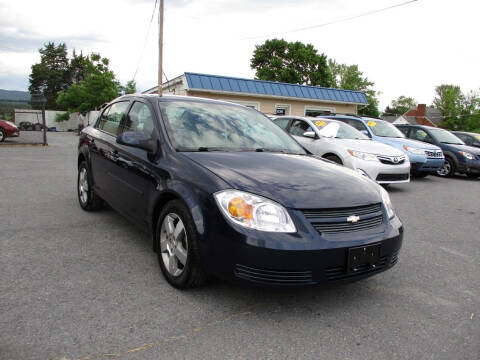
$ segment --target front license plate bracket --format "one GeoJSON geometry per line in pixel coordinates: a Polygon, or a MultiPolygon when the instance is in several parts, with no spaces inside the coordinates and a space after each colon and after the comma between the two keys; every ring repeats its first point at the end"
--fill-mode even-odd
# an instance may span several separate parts
{"type": "Polygon", "coordinates": [[[378,265],[380,256],[380,244],[376,244],[372,245],[368,245],[350,248],[348,249],[347,256],[347,273],[352,273],[370,268],[373,269],[378,265]]]}

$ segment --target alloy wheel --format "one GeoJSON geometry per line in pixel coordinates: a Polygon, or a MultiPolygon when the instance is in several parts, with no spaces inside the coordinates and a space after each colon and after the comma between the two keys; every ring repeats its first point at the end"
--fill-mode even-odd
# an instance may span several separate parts
{"type": "Polygon", "coordinates": [[[82,204],[86,204],[88,200],[88,194],[89,188],[86,168],[81,168],[79,176],[78,185],[79,194],[80,200],[82,204]]]}
{"type": "Polygon", "coordinates": [[[449,161],[445,160],[445,162],[443,166],[438,170],[437,169],[437,174],[440,176],[446,176],[450,174],[451,170],[451,165],[449,161]]]}
{"type": "Polygon", "coordinates": [[[179,276],[184,272],[187,261],[188,253],[188,245],[187,236],[184,224],[179,216],[174,213],[168,213],[165,217],[162,223],[160,234],[160,248],[162,261],[169,274],[175,277],[179,276]]]}

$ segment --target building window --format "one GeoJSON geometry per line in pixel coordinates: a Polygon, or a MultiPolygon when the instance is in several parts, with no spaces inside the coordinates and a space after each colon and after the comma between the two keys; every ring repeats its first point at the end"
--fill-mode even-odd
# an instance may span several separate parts
{"type": "Polygon", "coordinates": [[[308,106],[309,105],[305,106],[305,116],[315,117],[323,115],[332,114],[336,113],[335,112],[335,108],[331,107],[324,107],[308,106]]]}
{"type": "Polygon", "coordinates": [[[290,105],[288,104],[275,104],[275,115],[290,115],[290,105]]]}

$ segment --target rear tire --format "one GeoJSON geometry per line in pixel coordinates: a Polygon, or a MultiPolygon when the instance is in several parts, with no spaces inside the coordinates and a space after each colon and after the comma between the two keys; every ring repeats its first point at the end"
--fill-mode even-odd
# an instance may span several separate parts
{"type": "Polygon", "coordinates": [[[331,161],[336,163],[340,165],[344,165],[343,164],[342,160],[337,156],[332,154],[331,155],[327,155],[322,158],[324,158],[331,161]]]}
{"type": "Polygon", "coordinates": [[[173,200],[166,204],[157,221],[156,231],[157,253],[159,264],[162,272],[167,281],[173,286],[179,289],[195,288],[204,285],[207,281],[207,277],[203,269],[200,259],[197,238],[197,234],[194,222],[187,207],[179,200],[173,200]]]}
{"type": "Polygon", "coordinates": [[[6,137],[6,134],[4,130],[0,128],[0,143],[4,141],[6,137]]]}
{"type": "Polygon", "coordinates": [[[101,209],[103,201],[94,191],[91,183],[89,179],[90,178],[87,164],[84,160],[78,167],[77,186],[77,191],[79,203],[82,209],[86,211],[95,211],[101,209]]]}
{"type": "Polygon", "coordinates": [[[438,170],[437,171],[437,175],[441,177],[452,177],[455,173],[456,165],[455,167],[455,162],[449,157],[445,157],[445,162],[443,166],[438,170]]]}

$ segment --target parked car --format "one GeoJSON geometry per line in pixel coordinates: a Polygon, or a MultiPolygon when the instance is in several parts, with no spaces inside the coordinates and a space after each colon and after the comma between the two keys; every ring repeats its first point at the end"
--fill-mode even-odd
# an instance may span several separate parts
{"type": "Polygon", "coordinates": [[[20,131],[14,123],[6,120],[0,120],[0,142],[2,142],[8,137],[17,137],[20,135],[20,131]]]}
{"type": "Polygon", "coordinates": [[[480,175],[480,150],[476,148],[468,146],[460,139],[449,131],[443,129],[418,125],[403,125],[395,125],[409,138],[437,145],[441,148],[445,156],[445,162],[443,167],[437,171],[438,175],[444,177],[452,176],[456,173],[466,174],[469,178],[478,178],[480,175]]]}
{"type": "Polygon", "coordinates": [[[406,137],[393,125],[383,120],[374,118],[343,115],[328,116],[328,118],[342,121],[353,126],[373,140],[392,146],[402,151],[410,160],[412,174],[418,177],[423,177],[436,172],[444,165],[444,156],[441,148],[435,145],[404,138],[406,137]]]}
{"type": "Polygon", "coordinates": [[[96,123],[84,129],[79,139],[78,168],[78,197],[80,206],[87,211],[98,209],[105,202],[150,234],[163,273],[168,282],[178,288],[199,286],[205,282],[208,274],[234,281],[244,281],[273,286],[286,286],[349,281],[372,275],[388,269],[396,263],[403,237],[403,226],[394,211],[387,192],[368,178],[350,170],[308,154],[296,141],[258,111],[230,103],[189,97],[142,95],[128,95],[116,99],[104,108],[96,123]]]}
{"type": "Polygon", "coordinates": [[[475,147],[480,148],[480,134],[476,133],[459,131],[452,131],[452,133],[462,140],[466,145],[475,147]]]}
{"type": "Polygon", "coordinates": [[[290,134],[308,150],[314,154],[345,166],[367,176],[380,184],[399,183],[409,182],[410,166],[409,160],[401,151],[389,146],[371,140],[353,127],[340,121],[322,118],[281,116],[276,118],[274,122],[290,134]]]}

